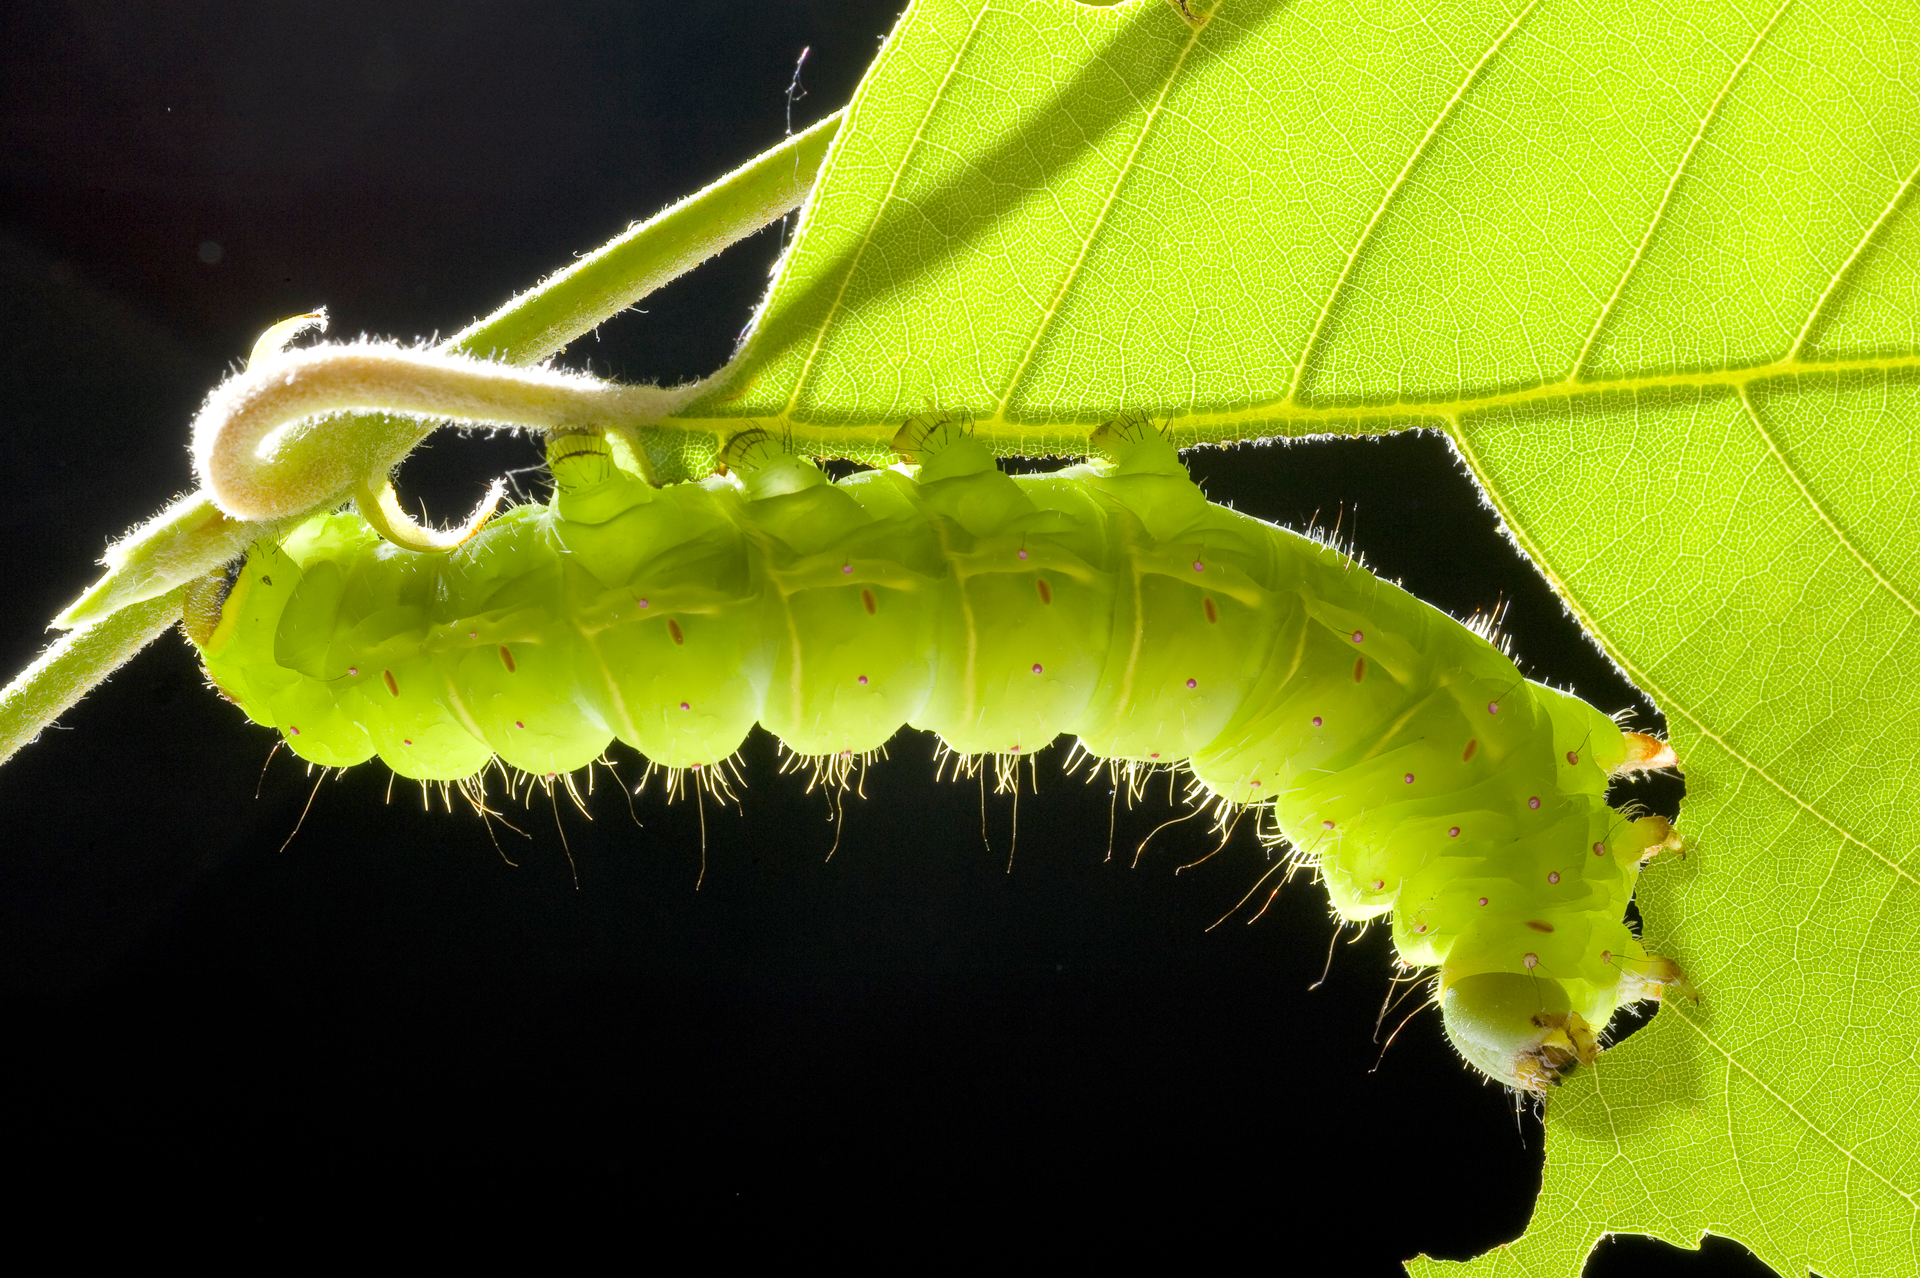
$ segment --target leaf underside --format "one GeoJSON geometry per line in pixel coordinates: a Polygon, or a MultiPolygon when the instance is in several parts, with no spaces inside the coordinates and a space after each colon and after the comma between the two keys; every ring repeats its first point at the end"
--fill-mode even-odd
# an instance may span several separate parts
{"type": "Polygon", "coordinates": [[[1120,409],[1149,411],[1185,443],[1424,426],[1447,430],[1520,543],[1618,663],[1667,715],[1687,777],[1688,858],[1649,870],[1639,895],[1649,947],[1677,959],[1703,990],[1698,1007],[1671,1007],[1551,1103],[1545,1184],[1528,1234],[1468,1266],[1483,1272],[1568,1275],[1606,1232],[1641,1232],[1691,1246],[1707,1231],[1734,1237],[1781,1271],[1873,1276],[1916,1270],[1920,1203],[1920,856],[1920,664],[1920,320],[1920,231],[1913,208],[1920,153],[1920,7],[1913,3],[1399,1],[1362,6],[1227,0],[1197,28],[1160,0],[1093,9],[1056,0],[920,0],[905,17],[862,87],[756,328],[727,378],[681,420],[698,431],[765,425],[817,453],[882,460],[900,419],[931,404],[961,412],[1002,452],[1080,453],[1088,429],[1120,409]]]}

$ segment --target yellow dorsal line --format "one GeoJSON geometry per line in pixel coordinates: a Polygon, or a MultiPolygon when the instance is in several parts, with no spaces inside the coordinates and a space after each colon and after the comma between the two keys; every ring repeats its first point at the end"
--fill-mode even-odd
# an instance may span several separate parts
{"type": "Polygon", "coordinates": [[[1144,641],[1145,627],[1141,622],[1144,606],[1142,587],[1143,579],[1138,557],[1139,546],[1133,534],[1140,526],[1137,519],[1131,519],[1123,525],[1122,541],[1132,595],[1132,642],[1121,678],[1112,722],[1116,730],[1131,712],[1134,687],[1144,641]]]}
{"type": "MultiPolygon", "coordinates": [[[[962,706],[971,717],[970,724],[977,728],[985,713],[978,692],[978,663],[979,635],[974,605],[968,593],[969,577],[962,555],[954,550],[946,518],[923,507],[939,543],[941,558],[951,576],[959,603],[965,642],[962,684],[960,694],[962,706]]],[[[938,687],[938,666],[936,666],[936,691],[938,687]]]]}

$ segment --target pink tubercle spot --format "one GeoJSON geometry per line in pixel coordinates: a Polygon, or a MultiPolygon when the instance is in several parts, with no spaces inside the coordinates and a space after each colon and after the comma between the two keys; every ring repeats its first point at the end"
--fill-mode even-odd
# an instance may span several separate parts
{"type": "Polygon", "coordinates": [[[1418,934],[1424,934],[1428,929],[1428,924],[1423,921],[1415,924],[1414,931],[1418,934]]]}
{"type": "Polygon", "coordinates": [[[1043,665],[1037,662],[1032,665],[1032,673],[1039,674],[1043,672],[1043,665]]]}
{"type": "Polygon", "coordinates": [[[524,721],[516,720],[514,726],[519,729],[525,729],[524,721]]]}
{"type": "Polygon", "coordinates": [[[357,676],[359,672],[357,666],[350,666],[347,673],[351,676],[357,676]]]}
{"type": "Polygon", "coordinates": [[[1453,826],[1448,830],[1449,837],[1457,838],[1461,834],[1461,829],[1457,826],[1453,826]]]}
{"type": "Polygon", "coordinates": [[[410,747],[414,744],[411,739],[403,739],[403,745],[410,747]]]}
{"type": "Polygon", "coordinates": [[[1597,841],[1592,846],[1592,851],[1595,856],[1601,856],[1605,854],[1606,846],[1604,842],[1597,841]]]}
{"type": "Polygon", "coordinates": [[[1192,564],[1192,569],[1197,573],[1201,573],[1205,571],[1205,567],[1203,561],[1199,560],[1195,560],[1192,564]]]}
{"type": "Polygon", "coordinates": [[[473,630],[469,630],[469,639],[477,639],[477,631],[473,630]]]}
{"type": "Polygon", "coordinates": [[[1498,715],[1500,708],[1498,701],[1488,702],[1487,711],[1490,715],[1498,715]]]}
{"type": "Polygon", "coordinates": [[[1017,551],[1017,555],[1020,560],[1026,560],[1028,557],[1028,553],[1024,548],[1017,551]]]}
{"type": "Polygon", "coordinates": [[[1262,785],[1260,779],[1254,779],[1249,782],[1251,787],[1258,788],[1262,785]]]}
{"type": "Polygon", "coordinates": [[[1015,744],[1010,747],[1010,752],[1014,754],[1020,753],[1021,747],[1017,744],[1015,744]]]}
{"type": "Polygon", "coordinates": [[[1383,890],[1384,886],[1384,880],[1376,878],[1370,882],[1370,890],[1377,891],[1383,890]]]}
{"type": "Polygon", "coordinates": [[[1577,751],[1571,751],[1566,754],[1566,758],[1569,765],[1577,765],[1579,762],[1579,755],[1577,751]]]}
{"type": "Polygon", "coordinates": [[[690,703],[683,701],[679,704],[681,710],[685,711],[690,710],[690,703]]]}
{"type": "Polygon", "coordinates": [[[1528,951],[1523,957],[1523,964],[1530,970],[1538,966],[1539,960],[1537,954],[1528,951]]]}
{"type": "Polygon", "coordinates": [[[853,571],[851,563],[843,564],[842,571],[843,575],[851,575],[853,571]]]}
{"type": "Polygon", "coordinates": [[[646,609],[650,607],[650,600],[644,597],[635,599],[637,606],[642,609],[646,609]]]}
{"type": "Polygon", "coordinates": [[[1489,904],[1489,898],[1482,896],[1478,898],[1478,905],[1483,907],[1489,904]]]}
{"type": "Polygon", "coordinates": [[[1158,759],[1160,755],[1159,751],[1150,753],[1150,758],[1154,759],[1158,759]]]}
{"type": "Polygon", "coordinates": [[[1532,810],[1538,810],[1541,805],[1541,799],[1537,796],[1530,796],[1528,800],[1528,807],[1532,810]]]}
{"type": "Polygon", "coordinates": [[[868,676],[863,674],[858,676],[857,681],[859,685],[864,686],[868,685],[869,681],[868,676]]]}
{"type": "Polygon", "coordinates": [[[1186,687],[1189,689],[1193,689],[1197,688],[1197,680],[1193,678],[1188,678],[1186,681],[1186,687]]]}
{"type": "Polygon", "coordinates": [[[1550,871],[1547,876],[1547,880],[1550,885],[1557,885],[1560,881],[1560,874],[1556,871],[1550,871]]]}
{"type": "Polygon", "coordinates": [[[289,725],[289,733],[294,736],[300,736],[300,729],[295,725],[289,725]]]}
{"type": "Polygon", "coordinates": [[[1322,717],[1317,715],[1312,717],[1312,726],[1317,728],[1323,726],[1323,721],[1322,717]]]}
{"type": "Polygon", "coordinates": [[[1409,772],[1404,775],[1403,782],[1406,784],[1413,784],[1415,780],[1415,774],[1409,772]]]}
{"type": "Polygon", "coordinates": [[[1364,641],[1364,632],[1360,630],[1355,630],[1352,634],[1352,641],[1357,644],[1364,641]]]}
{"type": "Polygon", "coordinates": [[[1333,830],[1335,827],[1335,822],[1331,820],[1323,820],[1322,825],[1324,830],[1333,830]]]}

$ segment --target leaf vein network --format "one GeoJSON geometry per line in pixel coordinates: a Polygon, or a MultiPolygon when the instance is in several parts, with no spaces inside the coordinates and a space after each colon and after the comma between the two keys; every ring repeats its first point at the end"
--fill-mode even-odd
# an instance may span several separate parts
{"type": "Polygon", "coordinates": [[[1848,533],[1828,511],[1813,491],[1800,471],[1787,457],[1765,422],[1747,386],[1741,386],[1740,397],[1746,416],[1776,462],[1820,521],[1832,534],[1838,544],[1847,551],[1884,591],[1916,617],[1920,617],[1920,607],[1876,566],[1848,533]]]}
{"type": "MultiPolygon", "coordinates": [[[[1632,681],[1669,715],[1685,719],[1693,728],[1754,775],[1767,782],[1791,802],[1883,864],[1895,874],[1920,886],[1920,879],[1901,862],[1895,860],[1804,799],[1762,765],[1741,752],[1623,654],[1608,645],[1608,655],[1632,681]]],[[[1485,470],[1457,421],[1450,419],[1450,432],[1457,448],[1472,468],[1516,541],[1533,561],[1543,566],[1559,586],[1565,604],[1590,635],[1603,634],[1586,602],[1569,587],[1552,562],[1522,530],[1523,526],[1488,482],[1485,470]]]]}
{"type": "Polygon", "coordinates": [[[987,0],[977,7],[965,37],[958,43],[936,91],[932,94],[907,146],[896,163],[885,194],[876,206],[857,248],[851,254],[833,299],[821,317],[814,341],[795,380],[782,416],[791,417],[810,378],[816,361],[832,328],[833,317],[837,314],[887,208],[894,200],[902,179],[909,170],[913,155],[925,140],[926,130],[973,43],[992,4],[987,0]]]}
{"type": "Polygon", "coordinates": [[[1111,184],[1098,212],[1080,239],[1073,261],[1063,275],[1038,319],[1026,349],[1003,384],[994,413],[996,420],[1007,420],[1007,410],[1060,311],[1061,305],[1077,279],[1128,178],[1135,170],[1141,150],[1163,112],[1168,96],[1192,52],[1200,43],[1205,26],[1190,29],[1187,40],[1165,73],[1152,107],[1148,109],[1124,160],[1116,167],[1111,184]]]}
{"type": "Polygon", "coordinates": [[[1313,327],[1301,349],[1284,401],[1298,404],[1313,357],[1366,247],[1422,157],[1497,53],[1537,6],[1540,0],[1530,0],[1473,65],[1415,145],[1395,178],[1391,181],[1346,256],[1341,269],[1322,304],[1313,327]]]}
{"type": "Polygon", "coordinates": [[[1920,176],[1919,163],[1897,187],[1877,216],[1836,271],[1808,314],[1787,353],[1788,361],[1800,358],[1826,312],[1827,307],[1839,292],[1843,284],[1881,236],[1883,229],[1889,227],[1904,207],[1920,176]]]}
{"type": "MultiPolygon", "coordinates": [[[[1726,1047],[1700,1023],[1683,1014],[1676,1018],[1694,1030],[1701,1040],[1721,1055],[1732,1071],[1738,1071],[1750,1080],[1785,1112],[1798,1120],[1805,1130],[1819,1137],[1851,1164],[1884,1186],[1907,1204],[1912,1211],[1920,1212],[1920,1197],[1914,1190],[1902,1188],[1842,1144],[1741,1060],[1736,1053],[1726,1047]]],[[[1729,1112],[1732,1108],[1732,1090],[1730,1086],[1726,1090],[1729,1112]]]]}
{"type": "Polygon", "coordinates": [[[1679,159],[1634,251],[1611,294],[1595,319],[1567,376],[1568,381],[1580,379],[1610,316],[1645,257],[1687,170],[1723,105],[1793,0],[1783,0],[1760,29],[1744,55],[1735,62],[1722,86],[1703,113],[1692,137],[1679,159]]]}

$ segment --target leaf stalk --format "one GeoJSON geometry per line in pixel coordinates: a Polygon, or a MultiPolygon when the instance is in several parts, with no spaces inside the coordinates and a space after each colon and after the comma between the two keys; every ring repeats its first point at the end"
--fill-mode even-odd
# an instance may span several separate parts
{"type": "MultiPolygon", "coordinates": [[[[333,491],[301,490],[307,504],[281,502],[267,518],[238,518],[222,511],[206,491],[185,495],[117,543],[102,558],[108,571],[52,623],[70,631],[0,692],[0,763],[37,736],[44,727],[179,618],[185,583],[230,562],[258,538],[277,534],[301,517],[344,501],[357,481],[389,471],[437,425],[386,413],[349,413],[330,419],[329,430],[351,439],[363,467],[340,477],[333,491]]],[[[799,207],[811,192],[845,114],[838,111],[616,238],[455,335],[439,348],[442,353],[519,365],[536,364],[677,277],[799,207]]]]}

